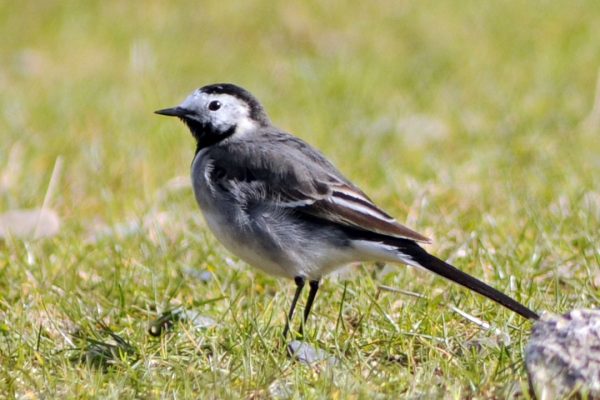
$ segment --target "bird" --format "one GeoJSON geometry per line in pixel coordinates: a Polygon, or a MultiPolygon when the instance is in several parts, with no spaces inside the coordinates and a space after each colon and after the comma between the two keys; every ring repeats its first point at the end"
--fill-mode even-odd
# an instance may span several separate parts
{"type": "Polygon", "coordinates": [[[189,129],[196,144],[191,170],[193,192],[209,229],[230,252],[249,264],[269,274],[294,280],[296,286],[282,335],[287,337],[298,300],[307,282],[310,288],[298,334],[302,335],[323,277],[342,266],[354,262],[393,262],[426,269],[490,299],[528,319],[538,320],[538,314],[505,294],[426,251],[422,246],[432,242],[429,238],[403,225],[379,207],[357,186],[348,179],[319,151],[301,139],[275,127],[257,98],[244,88],[230,83],[218,83],[204,86],[194,91],[177,106],[158,110],[157,114],[179,118],[189,129]]]}

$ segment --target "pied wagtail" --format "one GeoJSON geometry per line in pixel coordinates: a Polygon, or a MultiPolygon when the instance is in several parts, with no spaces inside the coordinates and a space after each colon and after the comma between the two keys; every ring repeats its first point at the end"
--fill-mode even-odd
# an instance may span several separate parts
{"type": "Polygon", "coordinates": [[[428,238],[398,223],[395,219],[375,205],[365,193],[341,174],[321,153],[300,139],[274,127],[261,104],[251,93],[233,84],[211,84],[196,90],[178,106],[155,112],[162,115],[179,117],[187,126],[196,140],[196,150],[191,169],[194,194],[210,229],[225,247],[246,262],[270,274],[294,279],[297,286],[284,328],[285,338],[297,301],[307,280],[311,286],[303,316],[306,322],[323,276],[344,265],[356,261],[393,261],[424,268],[472,290],[529,319],[538,319],[538,314],[508,296],[428,253],[418,244],[431,242],[428,238]]]}

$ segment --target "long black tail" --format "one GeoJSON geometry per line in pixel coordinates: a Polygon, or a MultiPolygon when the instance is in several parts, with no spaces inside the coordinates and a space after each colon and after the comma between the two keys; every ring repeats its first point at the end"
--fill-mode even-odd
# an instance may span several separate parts
{"type": "Polygon", "coordinates": [[[400,251],[407,255],[419,265],[443,277],[474,291],[500,304],[526,318],[536,320],[540,317],[538,314],[510,297],[447,263],[428,253],[414,242],[410,241],[406,241],[407,246],[398,246],[400,251]]]}
{"type": "Polygon", "coordinates": [[[344,227],[344,231],[350,239],[363,240],[376,242],[388,245],[397,249],[397,251],[404,255],[403,259],[410,259],[420,266],[445,278],[459,284],[484,296],[500,304],[526,318],[535,320],[539,319],[539,315],[510,297],[447,263],[428,253],[413,240],[397,238],[368,231],[348,227],[344,227]]]}

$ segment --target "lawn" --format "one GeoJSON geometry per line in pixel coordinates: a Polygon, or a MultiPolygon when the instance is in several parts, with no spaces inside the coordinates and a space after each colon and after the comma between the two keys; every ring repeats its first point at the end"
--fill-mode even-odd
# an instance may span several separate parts
{"type": "Polygon", "coordinates": [[[401,266],[360,264],[324,280],[304,340],[331,358],[308,366],[287,357],[281,333],[294,289],[293,282],[265,276],[226,252],[207,229],[194,200],[188,176],[195,145],[186,128],[177,121],[153,115],[153,111],[178,104],[193,89],[213,82],[232,82],[247,88],[262,101],[275,124],[320,148],[351,179],[398,220],[435,239],[427,249],[538,311],[564,312],[579,307],[597,307],[600,293],[600,1],[408,1],[275,3],[266,1],[225,2],[7,1],[0,3],[0,213],[21,209],[54,209],[61,220],[60,231],[46,238],[8,236],[0,240],[0,398],[40,398],[529,398],[523,353],[532,323],[493,303],[428,273],[401,266]],[[179,315],[158,337],[149,334],[149,327],[168,309],[179,315]],[[458,310],[490,323],[490,330],[464,317],[458,310]]]}

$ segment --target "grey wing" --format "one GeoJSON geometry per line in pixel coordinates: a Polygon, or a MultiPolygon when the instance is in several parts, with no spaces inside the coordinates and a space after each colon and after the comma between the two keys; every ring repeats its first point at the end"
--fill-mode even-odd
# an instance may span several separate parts
{"type": "Polygon", "coordinates": [[[229,191],[248,207],[265,204],[318,218],[331,223],[400,238],[410,239],[420,242],[431,242],[428,238],[400,224],[392,217],[375,205],[368,196],[348,180],[319,152],[298,138],[285,134],[278,134],[258,141],[236,143],[220,149],[222,153],[214,158],[213,179],[223,189],[229,191]]]}

